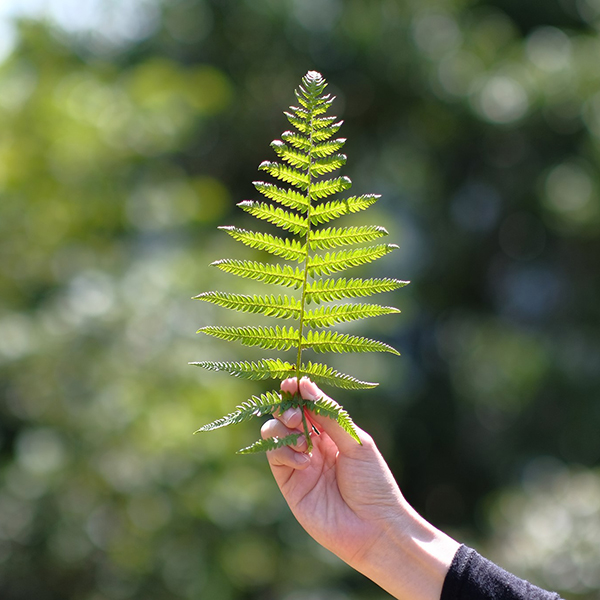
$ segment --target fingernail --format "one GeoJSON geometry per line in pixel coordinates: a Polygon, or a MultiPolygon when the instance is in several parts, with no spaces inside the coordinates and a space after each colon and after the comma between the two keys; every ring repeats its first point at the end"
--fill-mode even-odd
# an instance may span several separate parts
{"type": "Polygon", "coordinates": [[[298,410],[299,409],[293,408],[289,408],[282,414],[281,419],[282,420],[284,424],[288,425],[292,418],[297,414],[298,410]]]}
{"type": "Polygon", "coordinates": [[[298,466],[307,464],[310,460],[309,456],[305,454],[300,453],[296,453],[294,457],[294,460],[298,466]]]}

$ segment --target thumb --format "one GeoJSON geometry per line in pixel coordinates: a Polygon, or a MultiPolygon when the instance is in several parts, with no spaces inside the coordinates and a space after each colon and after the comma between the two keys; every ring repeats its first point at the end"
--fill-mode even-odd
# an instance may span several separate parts
{"type": "MultiPolygon", "coordinates": [[[[333,419],[310,411],[310,420],[316,425],[318,429],[326,432],[336,445],[340,451],[345,454],[352,454],[362,449],[360,444],[353,438],[333,419]]],[[[321,391],[316,384],[306,377],[304,377],[300,380],[299,387],[300,394],[305,400],[314,401],[323,399],[333,403],[336,407],[340,407],[340,405],[321,391]]],[[[370,439],[367,433],[355,426],[355,428],[363,444],[370,439]]]]}

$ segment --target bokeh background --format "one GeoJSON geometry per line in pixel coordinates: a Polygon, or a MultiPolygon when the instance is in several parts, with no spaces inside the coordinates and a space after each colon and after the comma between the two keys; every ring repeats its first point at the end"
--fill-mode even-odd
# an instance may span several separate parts
{"type": "Polygon", "coordinates": [[[368,272],[410,280],[412,285],[384,298],[404,312],[367,323],[363,331],[394,344],[403,355],[339,358],[344,371],[382,384],[376,391],[336,393],[358,423],[374,435],[410,501],[429,520],[520,575],[570,598],[600,598],[600,42],[599,0],[439,0],[4,0],[0,5],[0,593],[2,600],[153,600],[172,599],[251,600],[347,600],[388,597],[308,539],[291,517],[272,481],[264,456],[239,457],[234,450],[258,438],[258,422],[199,436],[191,433],[266,387],[187,366],[188,360],[253,358],[255,352],[194,334],[202,324],[230,322],[230,313],[190,299],[202,291],[244,285],[207,265],[240,251],[217,225],[246,223],[235,203],[256,196],[257,164],[274,156],[267,144],[289,126],[282,113],[306,70],[321,70],[337,98],[334,113],[342,116],[353,193],[383,193],[379,205],[358,216],[361,222],[385,225],[400,248],[368,272]]]}

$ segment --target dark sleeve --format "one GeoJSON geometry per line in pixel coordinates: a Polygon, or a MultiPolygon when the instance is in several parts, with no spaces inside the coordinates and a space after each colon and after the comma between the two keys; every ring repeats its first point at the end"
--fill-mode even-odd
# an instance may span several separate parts
{"type": "Polygon", "coordinates": [[[456,553],[442,588],[441,600],[560,600],[559,595],[542,589],[506,571],[483,557],[474,550],[462,545],[456,553]]]}

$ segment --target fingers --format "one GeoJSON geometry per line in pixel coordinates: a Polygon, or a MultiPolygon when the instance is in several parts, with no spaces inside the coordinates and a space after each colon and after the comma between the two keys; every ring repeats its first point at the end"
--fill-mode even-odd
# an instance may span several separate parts
{"type": "MultiPolygon", "coordinates": [[[[272,466],[284,466],[296,469],[304,469],[309,465],[310,461],[309,455],[305,454],[307,447],[305,438],[302,435],[294,446],[287,446],[267,452],[268,459],[272,466]]],[[[279,420],[273,419],[266,422],[261,429],[261,435],[263,439],[274,437],[284,437],[292,433],[299,432],[298,430],[293,430],[287,427],[279,420]]]]}
{"type": "MultiPolygon", "coordinates": [[[[361,446],[331,418],[309,412],[310,420],[316,425],[317,429],[325,431],[335,443],[341,452],[352,453],[360,450],[361,446]]],[[[301,396],[306,400],[314,401],[324,398],[338,406],[339,404],[322,392],[314,382],[304,376],[300,381],[299,387],[301,396]]],[[[297,378],[291,378],[283,381],[281,385],[281,390],[291,393],[297,393],[298,389],[297,378]]],[[[357,431],[362,443],[368,445],[371,441],[371,437],[357,427],[357,431]]],[[[296,420],[301,421],[301,414],[298,408],[289,410],[297,410],[297,415],[293,412],[293,418],[294,426],[297,427],[296,420]]]]}

